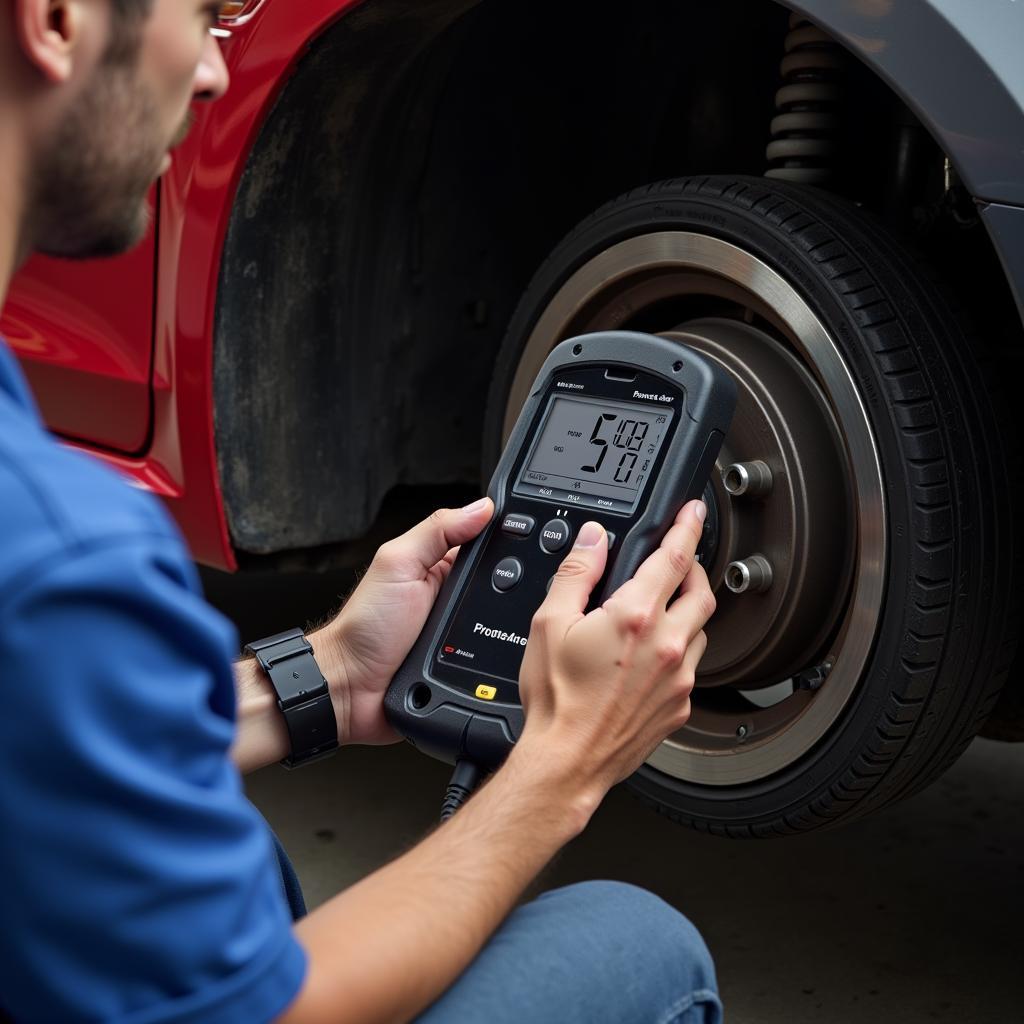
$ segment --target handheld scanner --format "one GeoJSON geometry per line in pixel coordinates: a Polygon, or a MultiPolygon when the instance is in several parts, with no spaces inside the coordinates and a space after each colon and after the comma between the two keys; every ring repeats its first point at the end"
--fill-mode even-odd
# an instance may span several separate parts
{"type": "Polygon", "coordinates": [[[497,767],[521,733],[524,719],[517,680],[533,617],[583,522],[601,522],[609,534],[609,563],[591,598],[593,608],[628,578],[658,545],[683,503],[702,495],[735,409],[736,385],[723,368],[693,350],[655,336],[631,332],[601,332],[563,341],[541,367],[487,489],[497,511],[491,522],[471,544],[463,545],[422,633],[385,694],[385,710],[390,723],[420,750],[449,763],[466,758],[483,768],[497,767]]]}

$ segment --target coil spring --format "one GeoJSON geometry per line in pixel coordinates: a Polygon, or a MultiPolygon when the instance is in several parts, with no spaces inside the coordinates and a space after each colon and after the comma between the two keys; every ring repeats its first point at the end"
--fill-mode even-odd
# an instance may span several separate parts
{"type": "Polygon", "coordinates": [[[826,34],[795,13],[790,17],[789,30],[785,38],[785,53],[780,67],[782,84],[775,96],[776,115],[771,122],[771,141],[765,150],[769,166],[765,176],[800,183],[823,184],[831,179],[839,147],[841,83],[846,65],[846,53],[826,34]]]}

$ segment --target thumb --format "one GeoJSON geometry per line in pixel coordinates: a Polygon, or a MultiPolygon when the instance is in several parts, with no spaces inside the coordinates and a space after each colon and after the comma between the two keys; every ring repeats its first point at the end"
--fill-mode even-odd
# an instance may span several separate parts
{"type": "Polygon", "coordinates": [[[493,502],[488,498],[483,498],[461,509],[440,509],[402,535],[385,544],[378,553],[378,568],[390,578],[420,578],[443,558],[450,549],[475,538],[485,527],[493,515],[493,502]]]}
{"type": "Polygon", "coordinates": [[[607,560],[607,533],[599,523],[588,521],[581,528],[573,547],[561,563],[553,579],[543,607],[557,615],[574,615],[584,612],[592,591],[603,573],[607,560]]]}

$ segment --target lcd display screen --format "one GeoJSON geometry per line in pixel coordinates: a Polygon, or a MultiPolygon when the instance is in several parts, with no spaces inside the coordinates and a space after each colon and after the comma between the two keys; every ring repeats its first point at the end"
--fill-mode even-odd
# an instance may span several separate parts
{"type": "Polygon", "coordinates": [[[561,503],[578,504],[627,514],[633,511],[671,425],[673,410],[624,402],[578,397],[556,396],[551,399],[536,441],[525,463],[514,489],[519,494],[545,498],[561,503]]]}

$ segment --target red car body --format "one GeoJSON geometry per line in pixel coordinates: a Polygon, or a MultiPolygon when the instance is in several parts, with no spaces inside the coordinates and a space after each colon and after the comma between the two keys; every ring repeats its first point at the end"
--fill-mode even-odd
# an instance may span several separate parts
{"type": "MultiPolygon", "coordinates": [[[[16,279],[0,322],[0,330],[20,357],[49,426],[69,443],[86,448],[166,500],[200,562],[227,569],[237,568],[214,442],[214,338],[222,257],[240,183],[267,117],[305,56],[327,35],[325,30],[361,5],[355,0],[252,0],[223,30],[222,47],[233,80],[225,99],[197,107],[195,126],[153,193],[154,227],[147,241],[128,255],[111,261],[74,264],[35,258],[16,279]]],[[[1020,210],[1012,204],[1021,202],[1012,117],[1018,116],[985,64],[962,63],[963,88],[936,91],[925,64],[897,60],[898,47],[875,46],[869,29],[875,15],[823,0],[801,3],[918,110],[917,96],[929,97],[921,116],[959,167],[979,204],[1012,288],[1016,288],[1020,210]],[[968,132],[959,103],[964,90],[977,97],[970,109],[995,119],[968,132]]],[[[745,145],[747,166],[764,147],[757,128],[733,126],[717,135],[696,117],[687,149],[711,166],[737,166],[736,144],[745,145]],[[721,152],[700,148],[713,135],[721,152]]],[[[566,223],[541,216],[519,228],[518,219],[499,246],[526,236],[539,222],[550,227],[550,237],[536,242],[537,253],[513,273],[499,266],[511,292],[525,285],[545,250],[590,207],[559,201],[566,223]]],[[[972,55],[961,34],[950,34],[929,3],[923,3],[906,30],[925,30],[945,47],[945,63],[972,55]]],[[[523,127],[513,120],[504,138],[465,134],[469,144],[489,153],[488,175],[503,162],[501,147],[523,127]]],[[[633,182],[608,161],[610,178],[595,189],[595,201],[602,201],[633,182]]],[[[539,108],[520,103],[522,83],[509,80],[507,111],[523,109],[527,132],[539,108]]],[[[715,94],[740,98],[730,117],[753,110],[754,125],[762,124],[744,92],[715,94]]],[[[713,5],[696,5],[684,15],[689,26],[714,15],[713,5]]],[[[747,5],[752,19],[770,8],[780,25],[786,11],[771,5],[747,5]]],[[[903,33],[898,10],[885,18],[886,32],[903,33]]],[[[528,176],[520,175],[525,184],[515,202],[533,205],[528,176]]],[[[648,143],[640,137],[612,151],[640,149],[648,143]]],[[[480,245],[479,238],[457,239],[466,252],[480,245]]],[[[389,55],[372,54],[382,67],[386,85],[389,55]]],[[[736,73],[716,59],[726,85],[736,73]]],[[[564,197],[588,194],[573,181],[564,197]]],[[[760,71],[774,77],[774,53],[760,71]]],[[[744,52],[758,54],[763,47],[755,38],[744,52]]],[[[722,43],[722,25],[705,28],[722,43]]],[[[528,25],[541,39],[551,28],[528,25]]],[[[568,31],[571,37],[588,19],[576,20],[568,31]]],[[[310,532],[314,543],[335,539],[310,532]]],[[[368,20],[385,18],[367,6],[368,20]]],[[[761,82],[758,93],[767,98],[770,86],[761,82]]],[[[468,115],[485,121],[487,110],[468,115]]],[[[459,11],[473,4],[450,3],[459,11]]]]}
{"type": "Polygon", "coordinates": [[[182,528],[198,561],[229,569],[237,567],[225,520],[214,451],[211,367],[215,300],[221,252],[237,183],[265,113],[311,39],[352,5],[352,0],[308,0],[304,4],[260,3],[228,27],[221,43],[233,83],[221,102],[196,107],[196,123],[188,139],[175,151],[173,165],[153,192],[154,226],[145,242],[127,255],[110,261],[76,264],[35,257],[15,280],[0,324],[0,331],[21,361],[49,427],[72,444],[81,444],[166,501],[182,528]]]}

